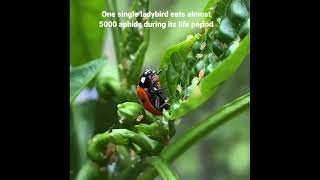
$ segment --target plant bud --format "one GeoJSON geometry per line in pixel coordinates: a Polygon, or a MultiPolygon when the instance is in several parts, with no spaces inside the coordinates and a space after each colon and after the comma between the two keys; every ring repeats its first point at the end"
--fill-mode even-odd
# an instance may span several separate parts
{"type": "Polygon", "coordinates": [[[166,142],[168,137],[169,133],[168,127],[167,127],[163,124],[160,122],[155,122],[149,125],[145,124],[141,124],[135,125],[136,128],[141,132],[142,132],[152,139],[158,141],[162,142],[162,143],[166,142]]]}
{"type": "Polygon", "coordinates": [[[122,124],[129,125],[133,125],[138,123],[141,121],[141,117],[144,116],[144,108],[139,103],[131,102],[124,102],[126,103],[119,104],[117,105],[118,109],[118,115],[120,118],[120,123],[122,124]]]}

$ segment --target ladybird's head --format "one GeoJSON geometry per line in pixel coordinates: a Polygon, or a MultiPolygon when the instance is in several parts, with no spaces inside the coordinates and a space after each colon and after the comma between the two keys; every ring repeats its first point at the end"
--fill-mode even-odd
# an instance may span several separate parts
{"type": "Polygon", "coordinates": [[[142,74],[140,77],[139,83],[139,87],[140,86],[144,88],[148,88],[151,84],[153,80],[156,76],[157,75],[161,72],[160,71],[158,72],[154,71],[156,70],[150,69],[146,69],[142,74]]]}

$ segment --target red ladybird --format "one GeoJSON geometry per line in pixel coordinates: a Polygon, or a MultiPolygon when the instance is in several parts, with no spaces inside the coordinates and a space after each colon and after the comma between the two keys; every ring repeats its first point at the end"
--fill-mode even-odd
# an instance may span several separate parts
{"type": "Polygon", "coordinates": [[[146,109],[150,112],[156,115],[162,115],[162,110],[164,109],[168,110],[170,106],[168,102],[168,98],[164,95],[163,91],[160,86],[159,76],[157,75],[161,72],[157,72],[151,69],[146,69],[141,75],[137,89],[137,94],[140,101],[143,105],[145,109],[146,109]]]}

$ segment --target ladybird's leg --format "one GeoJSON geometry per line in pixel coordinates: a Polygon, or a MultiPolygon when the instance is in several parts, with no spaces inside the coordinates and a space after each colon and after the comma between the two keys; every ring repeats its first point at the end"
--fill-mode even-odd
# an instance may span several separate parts
{"type": "Polygon", "coordinates": [[[162,111],[164,109],[168,110],[170,106],[170,104],[166,102],[160,105],[161,101],[161,98],[157,96],[156,98],[155,105],[156,109],[159,109],[157,110],[162,111]]]}
{"type": "Polygon", "coordinates": [[[149,92],[148,95],[152,105],[155,107],[156,107],[157,99],[158,96],[156,95],[152,89],[148,89],[149,92]]]}
{"type": "Polygon", "coordinates": [[[156,93],[160,96],[162,96],[163,88],[159,88],[161,89],[154,89],[154,93],[156,93]]]}
{"type": "Polygon", "coordinates": [[[111,132],[113,132],[111,131],[117,127],[114,123],[111,127],[109,127],[108,131],[111,132]]]}
{"type": "Polygon", "coordinates": [[[151,94],[153,94],[157,92],[159,90],[153,86],[149,86],[151,87],[148,87],[148,92],[151,94]]]}
{"type": "Polygon", "coordinates": [[[165,89],[161,87],[162,88],[158,88],[154,91],[156,92],[163,91],[165,89]]]}
{"type": "Polygon", "coordinates": [[[160,107],[159,109],[160,103],[160,98],[157,96],[155,96],[155,104],[154,104],[156,109],[158,109],[159,111],[160,107]]]}
{"type": "Polygon", "coordinates": [[[158,89],[156,90],[157,96],[159,96],[161,98],[162,102],[164,102],[168,99],[167,98],[163,93],[162,89],[158,89]]]}
{"type": "Polygon", "coordinates": [[[162,110],[163,109],[164,109],[168,110],[170,106],[170,104],[166,102],[164,103],[158,108],[162,110]]]}
{"type": "Polygon", "coordinates": [[[159,89],[159,85],[158,80],[154,80],[150,83],[152,84],[151,87],[157,89],[159,89]]]}

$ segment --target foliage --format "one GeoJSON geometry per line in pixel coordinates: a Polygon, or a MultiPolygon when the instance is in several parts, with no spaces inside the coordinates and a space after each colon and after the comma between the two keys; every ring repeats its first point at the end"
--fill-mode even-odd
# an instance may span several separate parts
{"type": "Polygon", "coordinates": [[[102,68],[105,62],[104,58],[99,60],[95,60],[88,63],[79,67],[74,68],[70,69],[70,103],[72,103],[75,98],[80,92],[82,90],[83,90],[102,68]]]}
{"type": "Polygon", "coordinates": [[[102,48],[103,44],[103,40],[105,29],[97,27],[98,22],[101,18],[100,13],[105,7],[105,2],[100,0],[70,0],[70,53],[70,63],[74,66],[78,66],[86,63],[93,59],[96,59],[101,57],[102,48]]]}
{"type": "MultiPolygon", "coordinates": [[[[152,179],[158,174],[164,179],[179,179],[170,164],[195,143],[215,129],[250,107],[250,93],[246,94],[226,105],[218,111],[212,113],[192,129],[182,135],[172,143],[170,141],[176,132],[176,126],[181,118],[185,117],[187,113],[195,110],[213,96],[219,87],[235,73],[249,53],[250,45],[250,5],[248,0],[212,0],[204,7],[203,12],[211,11],[212,16],[204,21],[213,21],[215,25],[213,28],[205,28],[193,35],[189,35],[186,40],[170,47],[163,54],[160,61],[160,78],[161,84],[169,98],[172,107],[161,116],[156,116],[148,112],[139,104],[135,93],[135,89],[139,78],[149,44],[150,28],[111,28],[117,64],[117,74],[107,74],[106,61],[101,54],[101,59],[89,61],[103,50],[100,42],[102,30],[86,30],[79,25],[89,26],[81,20],[97,22],[87,15],[87,10],[82,13],[78,20],[71,16],[72,25],[71,32],[78,32],[81,38],[74,38],[72,44],[82,39],[80,46],[89,46],[94,48],[85,50],[79,47],[80,53],[72,50],[71,55],[70,76],[70,103],[73,114],[71,118],[71,141],[76,142],[71,149],[79,148],[76,154],[81,157],[86,156],[88,158],[79,158],[74,169],[77,179],[152,179]],[[94,82],[100,100],[107,101],[112,108],[101,119],[110,119],[111,126],[106,126],[97,132],[94,127],[77,125],[84,121],[80,121],[77,112],[78,105],[73,102],[83,89],[90,86],[89,82],[94,82]],[[88,31],[94,32],[91,43],[85,41],[88,31]],[[114,162],[114,171],[107,167],[114,162]],[[111,116],[118,116],[116,123],[111,116]],[[79,135],[86,131],[87,137],[79,135]],[[89,144],[82,144],[87,140],[89,144]],[[93,53],[84,53],[89,50],[93,53]]],[[[131,11],[149,11],[149,0],[134,0],[131,5],[131,11]]],[[[71,14],[77,14],[82,4],[86,6],[88,2],[83,2],[72,0],[71,14]]],[[[117,11],[117,2],[113,1],[105,1],[106,10],[117,11]]],[[[90,12],[94,12],[104,5],[96,3],[90,12]]],[[[141,22],[149,20],[139,17],[133,20],[141,22]]],[[[110,19],[120,22],[119,17],[110,19]]]]}
{"type": "Polygon", "coordinates": [[[164,54],[161,60],[160,69],[166,73],[161,74],[161,81],[163,86],[167,89],[167,93],[174,105],[172,106],[170,118],[173,119],[179,118],[188,112],[194,109],[214,94],[216,87],[222,83],[232,75],[240,65],[248,53],[250,41],[250,37],[248,33],[249,29],[248,25],[250,21],[248,10],[243,1],[231,0],[220,0],[213,4],[211,0],[203,11],[211,11],[213,15],[210,20],[216,24],[213,28],[205,29],[205,32],[194,36],[177,45],[170,47],[164,54]],[[201,73],[205,74],[199,77],[201,73]]]}

